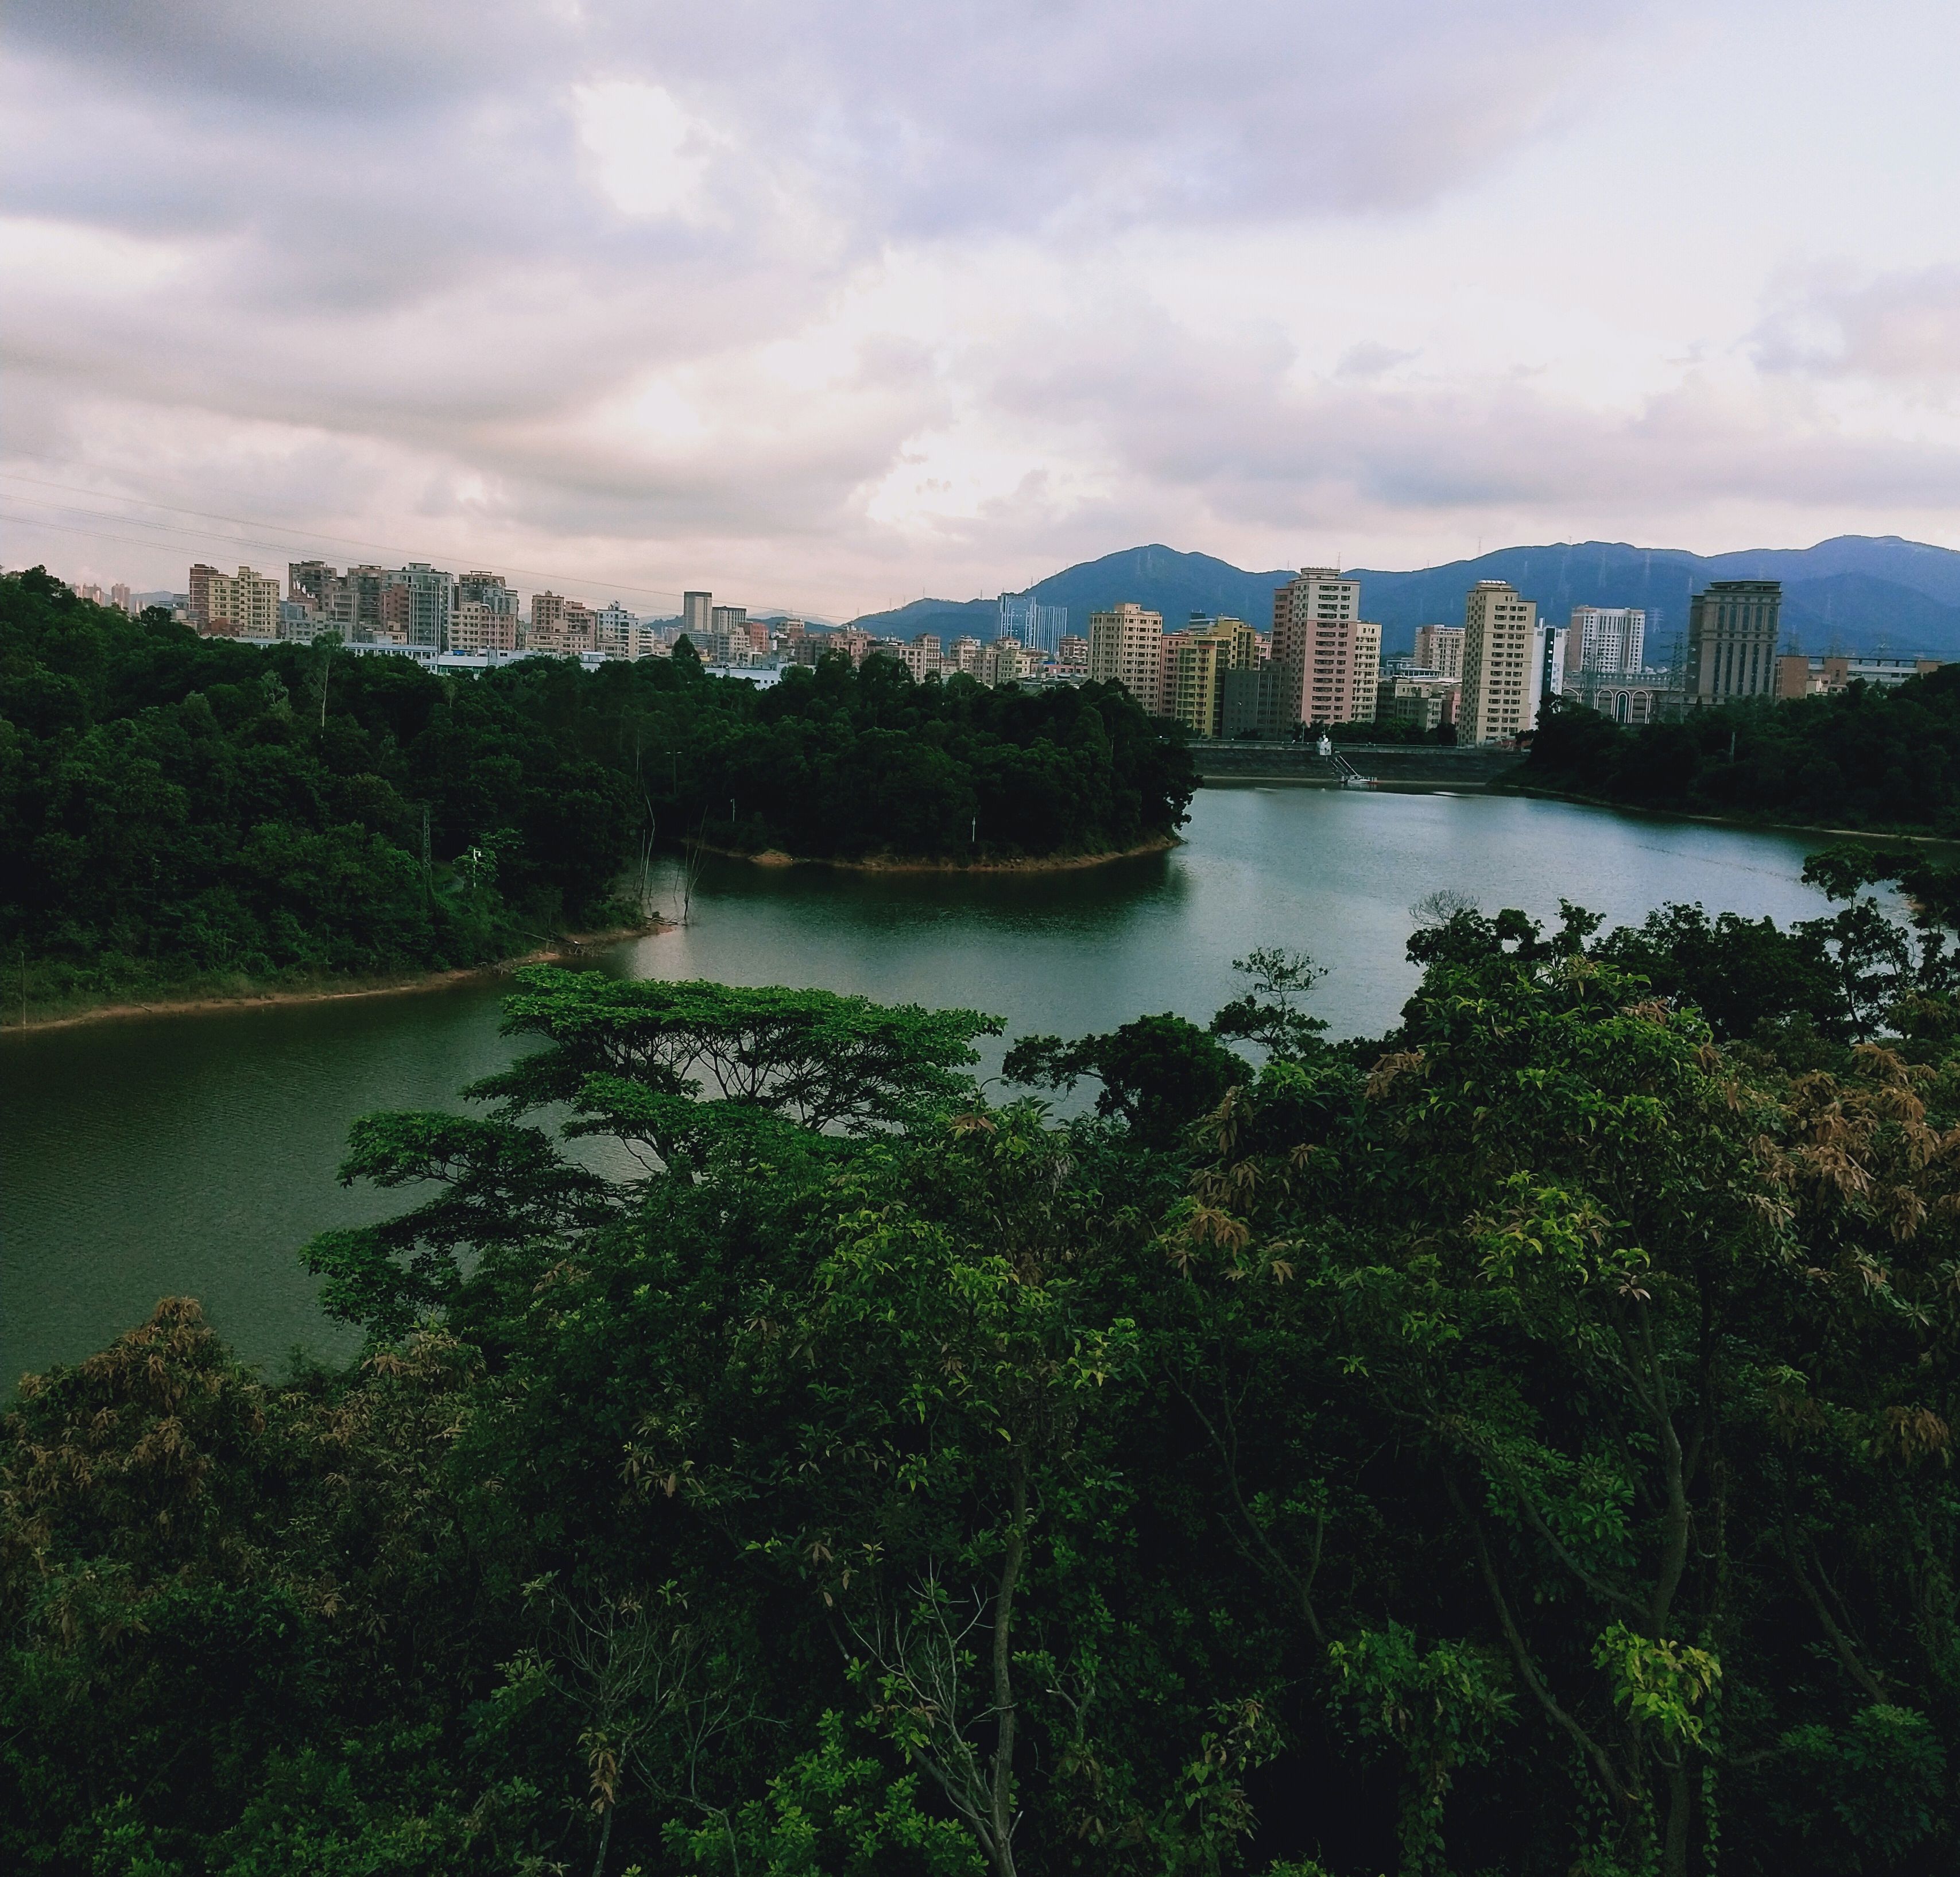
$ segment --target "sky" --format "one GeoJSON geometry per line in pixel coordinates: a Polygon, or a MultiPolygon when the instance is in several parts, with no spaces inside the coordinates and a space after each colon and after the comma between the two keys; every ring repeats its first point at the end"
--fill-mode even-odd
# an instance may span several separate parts
{"type": "Polygon", "coordinates": [[[685,588],[819,617],[1017,589],[1068,564],[1152,540],[1258,567],[1429,565],[1511,543],[1601,538],[1710,552],[1882,533],[1960,548],[1960,11],[1919,0],[450,0],[14,1],[0,72],[5,383],[0,410],[0,560],[180,591],[189,562],[428,561],[659,613],[685,588]]]}

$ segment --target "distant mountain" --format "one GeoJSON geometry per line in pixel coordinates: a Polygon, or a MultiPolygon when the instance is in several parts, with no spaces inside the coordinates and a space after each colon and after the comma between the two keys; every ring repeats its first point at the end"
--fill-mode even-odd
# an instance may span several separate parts
{"type": "MultiPolygon", "coordinates": [[[[1506,579],[1538,604],[1541,617],[1562,622],[1577,603],[1643,607],[1649,613],[1649,644],[1657,654],[1686,628],[1689,597],[1713,579],[1776,578],[1784,582],[1786,631],[1806,649],[1960,655],[1960,552],[1888,537],[1844,536],[1802,549],[1750,549],[1713,556],[1602,542],[1513,547],[1433,568],[1411,571],[1348,570],[1363,583],[1363,615],[1383,625],[1385,651],[1407,650],[1419,624],[1461,622],[1465,591],[1478,579],[1506,579]]],[[[1270,622],[1272,590],[1292,576],[1290,569],[1251,573],[1214,558],[1153,543],[1067,568],[1028,590],[1043,603],[1068,606],[1072,629],[1085,631],[1089,613],[1128,599],[1163,614],[1167,629],[1179,628],[1193,611],[1243,618],[1263,628],[1270,622]]],[[[854,622],[880,635],[994,635],[997,603],[928,599],[854,622]]]]}
{"type": "MultiPolygon", "coordinates": [[[[1068,568],[1026,590],[1041,603],[1069,608],[1071,630],[1086,633],[1089,613],[1130,600],[1163,614],[1168,628],[1181,628],[1193,612],[1245,618],[1263,626],[1271,620],[1273,589],[1290,577],[1292,570],[1251,574],[1215,558],[1154,544],[1123,551],[1068,568]]],[[[969,633],[984,638],[993,637],[998,608],[995,599],[959,602],[928,598],[890,611],[865,616],[852,622],[874,634],[905,637],[929,631],[945,638],[969,633]]]]}

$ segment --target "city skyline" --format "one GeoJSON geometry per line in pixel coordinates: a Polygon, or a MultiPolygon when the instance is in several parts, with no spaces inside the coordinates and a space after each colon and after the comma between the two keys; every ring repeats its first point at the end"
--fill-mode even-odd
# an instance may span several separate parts
{"type": "Polygon", "coordinates": [[[835,619],[931,593],[988,594],[1114,539],[1182,539],[1242,565],[1427,565],[1473,555],[1480,541],[1643,538],[1698,552],[1886,531],[1960,546],[1960,134],[1942,94],[1960,24],[1930,5],[1841,8],[1618,1],[1583,13],[1529,0],[1468,12],[1420,0],[1381,8],[1020,7],[934,23],[874,5],[842,16],[777,4],[714,20],[612,8],[177,9],[100,33],[73,10],[29,0],[8,38],[11,365],[4,558],[161,587],[183,562],[269,552],[224,536],[142,546],[154,522],[285,532],[279,557],[323,552],[537,570],[542,586],[583,568],[632,603],[694,581],[835,619]]]}

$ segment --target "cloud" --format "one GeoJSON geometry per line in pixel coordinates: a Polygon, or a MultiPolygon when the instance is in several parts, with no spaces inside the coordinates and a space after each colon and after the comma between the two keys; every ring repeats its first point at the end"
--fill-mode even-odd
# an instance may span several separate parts
{"type": "Polygon", "coordinates": [[[1756,354],[1767,370],[1830,377],[1864,377],[1882,380],[1929,381],[1960,378],[1960,266],[1949,264],[1908,272],[1892,272],[1857,285],[1829,281],[1815,283],[1786,297],[1758,329],[1756,354]]]}
{"type": "MultiPolygon", "coordinates": [[[[1685,78],[1656,49],[1705,17],[1675,0],[727,0],[711,9],[591,0],[488,0],[469,8],[377,0],[186,0],[170,8],[20,0],[0,72],[11,375],[5,470],[123,496],[196,505],[433,555],[632,572],[653,585],[766,579],[774,597],[843,611],[897,579],[979,590],[1138,538],[1193,539],[1277,565],[1301,532],[1338,527],[1379,559],[1473,517],[1544,529],[1575,511],[1682,518],[1926,507],[1950,492],[1954,435],[1859,403],[1865,382],[1926,382],[1951,367],[1955,263],[1821,275],[1799,250],[1767,319],[1729,224],[1708,232],[1741,310],[1653,288],[1679,260],[1618,232],[1670,129],[1654,113],[1685,78]]],[[[1669,240],[1698,229],[1693,200],[1663,205],[1669,240]]],[[[62,546],[14,524],[7,558],[62,546]]]]}

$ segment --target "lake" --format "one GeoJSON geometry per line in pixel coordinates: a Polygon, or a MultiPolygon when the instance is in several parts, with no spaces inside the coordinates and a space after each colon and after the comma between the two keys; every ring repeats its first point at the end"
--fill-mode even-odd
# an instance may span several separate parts
{"type": "MultiPolygon", "coordinates": [[[[689,924],[609,953],[602,967],[634,975],[703,976],[736,984],[792,983],[1001,1014],[1013,1035],[1104,1029],[1146,1011],[1204,1020],[1237,990],[1230,961],[1260,945],[1303,947],[1329,970],[1314,1003],[1337,1035],[1379,1032],[1392,1024],[1418,976],[1403,955],[1412,902],[1441,887],[1553,919],[1561,896],[1624,924],[1668,899],[1790,921],[1825,908],[1799,874],[1815,838],[1724,829],[1522,799],[1243,787],[1201,791],[1179,849],[1074,873],[982,876],[874,874],[712,861],[698,887],[689,924]]],[[[0,1035],[0,1377],[79,1358],[145,1317],[161,1295],[195,1294],[241,1356],[278,1370],[295,1346],[327,1359],[351,1354],[356,1338],[321,1316],[296,1249],[320,1228],[385,1216],[399,1196],[342,1189],[333,1178],[350,1121],[375,1109],[456,1107],[455,1090],[508,1060],[513,1045],[498,1035],[499,986],[484,981],[437,991],[0,1035]]]]}

